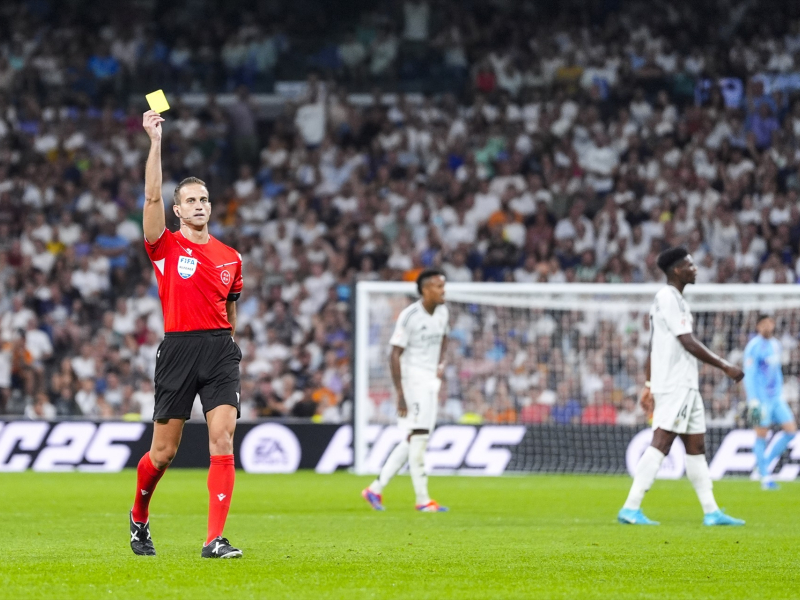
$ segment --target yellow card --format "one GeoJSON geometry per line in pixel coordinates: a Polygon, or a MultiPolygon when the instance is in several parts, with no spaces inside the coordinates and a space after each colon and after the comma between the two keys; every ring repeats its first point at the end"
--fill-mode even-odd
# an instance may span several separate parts
{"type": "Polygon", "coordinates": [[[146,95],[146,99],[151,109],[157,113],[161,113],[169,109],[170,107],[163,91],[164,90],[158,90],[146,95]]]}

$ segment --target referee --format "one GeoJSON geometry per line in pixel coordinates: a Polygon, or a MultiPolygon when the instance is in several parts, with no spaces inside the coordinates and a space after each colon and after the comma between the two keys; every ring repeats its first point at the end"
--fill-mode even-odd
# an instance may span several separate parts
{"type": "Polygon", "coordinates": [[[165,322],[165,337],[158,350],[156,359],[154,427],[151,447],[138,464],[135,500],[130,515],[131,548],[136,555],[156,555],[149,527],[149,503],[157,484],[177,452],[185,421],[189,419],[196,394],[200,396],[209,432],[210,466],[208,476],[209,504],[208,535],[201,553],[202,558],[238,558],[243,554],[222,535],[231,500],[235,475],[233,449],[233,436],[239,412],[241,352],[233,339],[236,322],[236,303],[242,290],[242,267],[240,254],[209,235],[208,228],[211,206],[204,181],[190,177],[179,183],[174,192],[174,213],[181,220],[178,232],[167,231],[165,224],[165,209],[162,197],[161,144],[163,117],[151,110],[143,114],[143,126],[151,141],[145,172],[145,199],[143,223],[146,250],[155,269],[165,322]]]}

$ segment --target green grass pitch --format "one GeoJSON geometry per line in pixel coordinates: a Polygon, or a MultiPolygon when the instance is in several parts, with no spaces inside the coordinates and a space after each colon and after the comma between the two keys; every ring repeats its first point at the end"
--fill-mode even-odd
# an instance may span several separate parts
{"type": "Polygon", "coordinates": [[[647,515],[662,522],[660,527],[620,526],[614,519],[631,483],[627,477],[541,476],[491,478],[431,477],[430,486],[435,498],[452,509],[448,514],[416,514],[409,477],[400,476],[386,489],[386,513],[372,512],[358,493],[370,480],[342,473],[330,476],[308,473],[280,476],[238,474],[226,535],[245,552],[243,560],[206,561],[198,557],[205,532],[207,497],[204,471],[173,471],[162,480],[152,502],[151,525],[158,557],[136,557],[130,552],[127,519],[134,483],[134,472],[115,474],[0,474],[0,497],[5,536],[0,563],[0,594],[3,598],[160,599],[341,598],[345,599],[444,598],[651,598],[660,600],[684,598],[798,598],[797,541],[800,537],[799,484],[785,484],[780,492],[762,493],[757,484],[740,479],[716,483],[717,499],[734,515],[748,520],[746,528],[702,528],[700,508],[688,481],[658,481],[644,502],[647,515]]]}

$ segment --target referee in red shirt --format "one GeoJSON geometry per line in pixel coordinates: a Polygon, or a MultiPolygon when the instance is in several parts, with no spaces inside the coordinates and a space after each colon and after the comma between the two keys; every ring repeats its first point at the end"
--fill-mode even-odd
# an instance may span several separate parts
{"type": "Polygon", "coordinates": [[[210,466],[208,477],[209,502],[208,535],[200,556],[206,558],[238,558],[243,554],[222,535],[231,500],[234,482],[233,436],[239,412],[241,351],[233,339],[236,322],[236,303],[242,290],[242,266],[240,254],[211,236],[208,230],[211,208],[206,185],[192,176],[179,183],[174,192],[174,213],[181,220],[178,232],[167,231],[165,224],[165,209],[162,197],[161,142],[163,118],[152,110],[143,114],[143,126],[151,141],[145,172],[145,199],[143,225],[146,249],[155,269],[165,322],[165,337],[158,349],[155,376],[154,432],[151,447],[138,464],[135,500],[130,515],[131,548],[137,555],[156,555],[149,528],[149,503],[157,484],[177,452],[185,422],[190,416],[195,396],[200,396],[209,432],[210,466]]]}

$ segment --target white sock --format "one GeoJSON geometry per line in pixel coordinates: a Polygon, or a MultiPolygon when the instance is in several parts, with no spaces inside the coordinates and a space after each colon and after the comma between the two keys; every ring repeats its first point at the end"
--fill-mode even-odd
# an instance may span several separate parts
{"type": "Polygon", "coordinates": [[[713,494],[713,485],[705,455],[687,455],[685,462],[687,479],[692,483],[702,507],[705,515],[719,509],[713,494]]]}
{"type": "Polygon", "coordinates": [[[416,505],[422,505],[427,504],[431,501],[428,493],[427,478],[427,474],[425,473],[424,460],[429,435],[418,435],[411,436],[409,452],[409,468],[416,497],[416,505]]]}
{"type": "Polygon", "coordinates": [[[639,510],[645,494],[650,488],[654,481],[665,456],[662,452],[650,445],[642,456],[637,466],[632,485],[627,499],[624,505],[625,509],[639,510]]]}
{"type": "Polygon", "coordinates": [[[372,492],[377,494],[381,494],[383,489],[404,465],[408,459],[409,455],[409,444],[407,440],[403,439],[392,451],[383,466],[378,477],[369,487],[372,492]]]}

